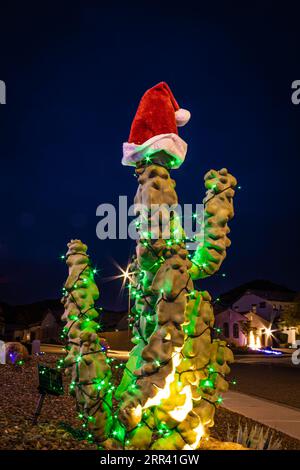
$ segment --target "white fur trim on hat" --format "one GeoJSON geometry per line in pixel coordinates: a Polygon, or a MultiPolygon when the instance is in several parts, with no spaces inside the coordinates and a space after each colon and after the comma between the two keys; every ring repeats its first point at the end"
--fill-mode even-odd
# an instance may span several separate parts
{"type": "Polygon", "coordinates": [[[175,161],[173,168],[176,169],[183,163],[187,152],[187,143],[176,134],[170,133],[168,134],[160,134],[152,137],[142,144],[138,145],[133,143],[123,143],[123,153],[122,164],[126,166],[135,166],[137,162],[141,161],[162,150],[171,156],[173,156],[175,161]]]}
{"type": "Polygon", "coordinates": [[[181,127],[185,125],[189,121],[191,117],[191,113],[189,111],[182,108],[181,108],[176,111],[175,112],[176,125],[179,127],[181,127]]]}

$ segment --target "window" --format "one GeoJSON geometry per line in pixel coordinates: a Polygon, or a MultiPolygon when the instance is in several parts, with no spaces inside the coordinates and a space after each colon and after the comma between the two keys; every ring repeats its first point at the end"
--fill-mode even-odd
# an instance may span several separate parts
{"type": "Polygon", "coordinates": [[[224,337],[229,338],[229,326],[228,322],[224,322],[223,327],[223,333],[224,337]]]}
{"type": "Polygon", "coordinates": [[[266,308],[266,302],[262,301],[264,302],[260,302],[259,305],[260,308],[266,308]]]}
{"type": "Polygon", "coordinates": [[[238,323],[234,323],[233,326],[233,337],[235,338],[239,338],[239,327],[238,323]]]}

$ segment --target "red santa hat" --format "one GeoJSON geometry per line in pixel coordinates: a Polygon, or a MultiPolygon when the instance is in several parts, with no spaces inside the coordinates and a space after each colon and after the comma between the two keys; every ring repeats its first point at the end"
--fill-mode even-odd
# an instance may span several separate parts
{"type": "Polygon", "coordinates": [[[177,127],[183,126],[190,120],[190,112],[184,109],[180,108],[169,87],[165,82],[161,82],[145,92],[141,100],[132,124],[128,141],[123,144],[123,154],[122,165],[134,166],[139,162],[144,161],[149,162],[158,153],[164,152],[166,157],[165,160],[166,165],[176,169],[181,165],[185,158],[187,150],[187,145],[185,141],[179,137],[177,127]]]}

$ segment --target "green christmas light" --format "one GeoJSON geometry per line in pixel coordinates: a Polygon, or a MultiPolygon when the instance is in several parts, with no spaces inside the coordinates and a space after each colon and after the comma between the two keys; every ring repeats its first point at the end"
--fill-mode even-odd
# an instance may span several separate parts
{"type": "Polygon", "coordinates": [[[214,385],[212,381],[210,379],[206,379],[202,381],[201,380],[200,384],[202,387],[207,388],[213,388],[213,384],[214,385]]]}

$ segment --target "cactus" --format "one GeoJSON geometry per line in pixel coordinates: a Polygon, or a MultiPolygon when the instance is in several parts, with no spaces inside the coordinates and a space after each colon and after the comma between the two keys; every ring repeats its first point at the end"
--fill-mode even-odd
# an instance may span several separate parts
{"type": "MultiPolygon", "coordinates": [[[[153,449],[193,449],[198,447],[202,436],[213,426],[215,409],[222,401],[221,394],[229,388],[224,376],[230,372],[228,364],[233,361],[233,355],[224,342],[212,339],[211,334],[214,318],[210,295],[206,292],[199,292],[194,289],[193,280],[214,274],[219,268],[226,255],[226,249],[230,243],[227,237],[229,230],[227,223],[233,216],[232,201],[236,179],[223,169],[218,172],[212,170],[204,177],[206,185],[204,243],[198,247],[191,260],[185,245],[185,234],[176,216],[162,210],[159,228],[157,214],[147,210],[137,214],[140,237],[137,242],[135,268],[135,278],[131,286],[131,295],[136,300],[132,310],[133,340],[135,346],[132,351],[121,383],[117,391],[117,397],[123,399],[119,409],[119,419],[128,431],[151,429],[144,444],[150,447],[152,431],[156,429],[161,437],[151,444],[153,449]],[[163,231],[170,216],[170,238],[166,239],[163,231]],[[143,232],[143,226],[150,227],[149,231],[143,232]]],[[[174,208],[178,204],[174,181],[170,176],[168,169],[152,159],[151,163],[139,165],[136,170],[139,185],[135,201],[138,207],[142,205],[149,209],[154,205],[174,208]]],[[[128,448],[136,448],[129,437],[128,448]]]]}
{"type": "Polygon", "coordinates": [[[88,431],[88,437],[96,436],[99,442],[106,441],[112,424],[112,418],[111,414],[112,402],[111,372],[106,355],[102,348],[98,334],[100,326],[97,320],[99,313],[94,304],[100,295],[94,280],[94,274],[87,252],[87,246],[79,240],[72,240],[68,245],[68,251],[66,255],[66,261],[69,268],[69,275],[64,287],[62,301],[65,311],[61,319],[67,323],[62,333],[66,339],[66,348],[67,354],[64,360],[64,365],[67,374],[71,375],[70,392],[75,396],[79,415],[83,420],[83,427],[88,431]]]}
{"type": "Polygon", "coordinates": [[[226,343],[212,338],[214,319],[213,309],[209,292],[195,290],[194,281],[213,275],[219,270],[230,244],[228,222],[234,216],[233,199],[236,180],[225,168],[218,171],[212,170],[205,175],[206,196],[204,200],[204,236],[192,257],[189,253],[186,244],[187,240],[177,211],[178,201],[175,182],[170,175],[170,169],[178,169],[185,159],[187,144],[179,137],[177,128],[189,122],[190,113],[179,106],[166,83],[162,82],[144,94],[131,127],[129,141],[123,144],[123,164],[133,166],[139,184],[135,198],[137,238],[136,255],[130,269],[130,295],[134,302],[130,319],[133,332],[133,347],[121,381],[114,395],[117,404],[112,413],[112,387],[110,383],[111,369],[99,347],[95,319],[98,315],[93,304],[99,293],[92,279],[85,246],[77,240],[70,241],[67,262],[70,270],[64,298],[66,327],[69,343],[66,364],[71,370],[78,407],[90,422],[90,428],[106,449],[197,449],[203,436],[214,423],[215,410],[223,400],[221,394],[229,388],[226,379],[233,356],[226,343]],[[98,394],[94,385],[99,379],[101,385],[98,394]],[[90,315],[88,325],[83,317],[86,312],[90,315]],[[85,285],[86,274],[89,281],[85,285]]]}
{"type": "MultiPolygon", "coordinates": [[[[212,170],[204,177],[206,185],[204,243],[198,246],[193,257],[189,255],[185,242],[185,235],[175,213],[162,210],[160,216],[148,210],[137,213],[140,237],[137,241],[136,256],[131,265],[131,296],[135,301],[132,311],[133,347],[115,396],[119,406],[112,414],[112,389],[110,381],[111,371],[105,355],[101,350],[97,331],[99,324],[94,321],[99,315],[93,304],[98,297],[98,291],[88,259],[86,246],[77,240],[70,241],[67,259],[69,274],[65,287],[63,320],[67,321],[66,329],[69,342],[65,366],[71,370],[73,387],[79,409],[88,427],[99,442],[109,449],[198,449],[202,437],[214,423],[215,410],[223,400],[221,394],[229,388],[225,377],[230,371],[229,365],[233,360],[233,355],[224,342],[211,338],[214,319],[211,298],[207,291],[199,292],[194,287],[193,280],[206,277],[215,273],[220,267],[230,243],[228,237],[229,229],[227,223],[233,216],[233,198],[236,179],[223,169],[218,172],[212,170]],[[164,229],[167,225],[167,218],[170,222],[170,237],[165,239],[164,229]],[[153,439],[154,433],[159,435],[158,439],[153,439]],[[145,225],[151,229],[143,232],[145,225]]],[[[149,209],[154,205],[174,208],[177,204],[175,184],[167,168],[152,162],[136,168],[139,185],[135,201],[138,208],[142,205],[149,209]]]]}

